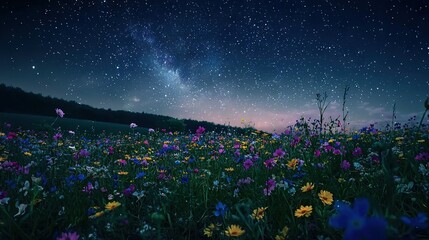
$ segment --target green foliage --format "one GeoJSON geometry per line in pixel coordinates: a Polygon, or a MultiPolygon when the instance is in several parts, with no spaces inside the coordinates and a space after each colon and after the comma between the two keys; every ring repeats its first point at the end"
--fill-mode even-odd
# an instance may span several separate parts
{"type": "MultiPolygon", "coordinates": [[[[291,130],[279,136],[254,130],[242,135],[210,132],[191,136],[176,132],[171,135],[167,132],[100,132],[76,131],[75,135],[59,129],[34,131],[7,128],[0,132],[0,180],[2,184],[0,191],[7,194],[0,199],[0,239],[41,239],[54,238],[64,232],[76,232],[84,239],[201,239],[210,235],[216,239],[227,239],[225,232],[233,224],[245,231],[239,238],[246,239],[270,239],[283,237],[309,239],[322,238],[340,239],[342,234],[329,226],[329,219],[335,212],[333,205],[324,204],[318,195],[322,189],[333,194],[333,200],[352,202],[358,197],[367,197],[371,203],[372,214],[383,216],[389,224],[388,237],[404,236],[415,232],[400,221],[401,216],[415,216],[420,212],[428,212],[429,169],[428,160],[421,159],[424,153],[429,151],[427,128],[417,131],[417,127],[384,132],[369,128],[359,133],[344,134],[334,120],[325,135],[318,135],[318,127],[301,118],[291,130]],[[312,206],[312,213],[307,217],[296,217],[295,212],[301,206],[312,206]],[[214,213],[218,202],[227,205],[225,215],[216,217],[214,213]],[[314,188],[306,192],[300,190],[307,183],[314,183],[314,188]],[[275,187],[267,193],[269,180],[275,181],[275,187]],[[52,136],[60,132],[63,136],[55,141],[52,136]],[[247,159],[253,164],[247,170],[244,166],[247,159]],[[349,168],[342,165],[344,160],[350,163],[349,168]],[[253,215],[259,208],[260,218],[253,215]]],[[[428,236],[418,232],[419,236],[428,236]]]]}

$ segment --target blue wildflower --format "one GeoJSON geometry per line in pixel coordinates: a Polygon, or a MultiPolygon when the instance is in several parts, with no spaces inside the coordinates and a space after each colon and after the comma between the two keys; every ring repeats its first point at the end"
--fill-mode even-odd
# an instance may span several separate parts
{"type": "Polygon", "coordinates": [[[221,202],[219,201],[216,206],[216,210],[214,212],[214,216],[218,217],[219,216],[223,217],[225,214],[227,210],[227,206],[221,202]]]}
{"type": "Polygon", "coordinates": [[[135,179],[139,179],[145,176],[145,172],[139,172],[138,174],[137,172],[135,179]]]}
{"type": "Polygon", "coordinates": [[[189,180],[188,176],[185,176],[181,178],[181,183],[185,183],[184,184],[189,182],[189,180]]]}
{"type": "Polygon", "coordinates": [[[411,218],[404,216],[401,217],[402,222],[407,225],[414,229],[424,229],[428,227],[428,226],[427,222],[428,218],[425,213],[419,213],[416,217],[412,218],[411,218]]]}
{"type": "Polygon", "coordinates": [[[343,202],[337,201],[335,203],[335,209],[337,210],[337,214],[333,216],[329,219],[329,224],[333,227],[339,229],[345,229],[344,238],[345,240],[364,239],[370,240],[372,239],[377,240],[382,239],[386,239],[386,233],[387,223],[383,218],[379,217],[366,217],[369,209],[369,202],[366,198],[355,199],[353,209],[347,204],[343,202]]]}
{"type": "Polygon", "coordinates": [[[83,174],[79,174],[78,173],[77,178],[79,181],[83,181],[85,179],[85,175],[83,174]]]}
{"type": "Polygon", "coordinates": [[[96,213],[96,209],[95,209],[91,207],[91,209],[90,207],[87,211],[87,215],[90,216],[95,214],[96,213]]]}

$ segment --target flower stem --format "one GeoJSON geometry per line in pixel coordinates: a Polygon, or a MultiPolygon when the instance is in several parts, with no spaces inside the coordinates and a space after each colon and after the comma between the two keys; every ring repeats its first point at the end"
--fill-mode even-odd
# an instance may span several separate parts
{"type": "Polygon", "coordinates": [[[419,124],[418,130],[420,130],[424,117],[425,117],[428,110],[429,109],[426,109],[422,116],[422,117],[419,124]]]}

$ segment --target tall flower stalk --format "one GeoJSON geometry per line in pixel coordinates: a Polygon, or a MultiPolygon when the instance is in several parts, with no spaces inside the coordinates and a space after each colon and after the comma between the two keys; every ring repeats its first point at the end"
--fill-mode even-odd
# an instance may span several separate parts
{"type": "Polygon", "coordinates": [[[59,117],[62,118],[64,117],[65,113],[63,112],[64,111],[58,108],[56,108],[56,111],[55,109],[57,116],[53,122],[52,122],[51,126],[53,126],[59,117]]]}
{"type": "Polygon", "coordinates": [[[425,112],[424,112],[420,121],[418,129],[420,130],[423,120],[426,115],[426,114],[429,109],[429,98],[428,96],[424,103],[425,108],[425,112]]]}

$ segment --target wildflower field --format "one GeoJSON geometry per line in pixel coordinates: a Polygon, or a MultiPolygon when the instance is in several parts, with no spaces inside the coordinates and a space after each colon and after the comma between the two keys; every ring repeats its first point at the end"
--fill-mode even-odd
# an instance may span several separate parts
{"type": "Polygon", "coordinates": [[[0,133],[0,239],[263,239],[428,239],[429,133],[427,126],[419,127],[411,122],[391,129],[378,130],[373,126],[345,134],[333,121],[328,131],[320,133],[309,121],[302,119],[280,134],[271,134],[249,129],[245,135],[232,132],[207,132],[202,126],[190,134],[149,129],[143,133],[133,131],[138,125],[130,125],[130,130],[122,133],[112,133],[107,130],[102,133],[71,131],[53,126],[51,130],[20,130],[12,125],[4,125],[0,133]]]}

